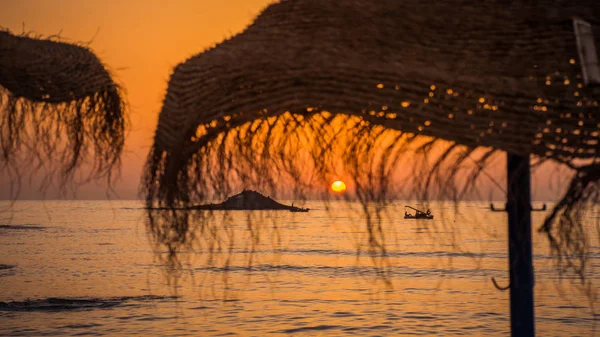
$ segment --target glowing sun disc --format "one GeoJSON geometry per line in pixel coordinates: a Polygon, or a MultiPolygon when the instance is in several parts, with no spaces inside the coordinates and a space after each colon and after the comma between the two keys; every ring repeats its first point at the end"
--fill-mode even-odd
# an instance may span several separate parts
{"type": "Polygon", "coordinates": [[[333,182],[331,186],[331,189],[336,192],[344,192],[346,189],[346,184],[342,181],[338,181],[340,180],[333,182]]]}

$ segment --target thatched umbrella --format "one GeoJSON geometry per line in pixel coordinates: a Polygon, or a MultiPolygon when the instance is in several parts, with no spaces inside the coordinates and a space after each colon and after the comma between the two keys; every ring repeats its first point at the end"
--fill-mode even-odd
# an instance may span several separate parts
{"type": "MultiPolygon", "coordinates": [[[[492,154],[498,151],[509,152],[509,217],[520,233],[511,233],[510,244],[530,244],[529,211],[529,155],[561,163],[576,171],[568,190],[541,227],[550,239],[553,250],[565,265],[581,273],[586,264],[576,262],[585,252],[585,236],[580,223],[581,211],[590,200],[597,200],[600,180],[598,93],[590,86],[599,79],[597,64],[593,64],[593,43],[600,47],[600,2],[542,1],[533,3],[524,1],[446,1],[424,2],[419,0],[343,1],[299,0],[281,2],[270,6],[243,32],[179,64],[171,77],[147,166],[145,181],[148,205],[170,206],[195,202],[207,197],[207,190],[227,190],[229,176],[215,172],[235,173],[239,177],[269,184],[265,161],[294,177],[298,168],[284,163],[290,151],[268,152],[273,149],[289,149],[295,136],[258,136],[260,128],[289,130],[307,124],[318,133],[327,131],[335,115],[356,116],[363,122],[353,125],[360,130],[348,148],[359,160],[375,150],[360,145],[382,127],[453,142],[432,167],[432,171],[439,170],[440,164],[452,156],[455,168],[468,158],[474,149],[483,147],[491,149],[478,159],[473,176],[477,176],[492,154]],[[236,162],[245,160],[248,168],[260,167],[255,178],[246,175],[236,162]],[[253,158],[245,147],[254,147],[263,143],[259,156],[253,158]],[[573,17],[587,22],[576,32],[573,17]],[[235,149],[233,157],[224,148],[229,144],[235,149]],[[515,195],[527,195],[517,203],[515,195]]],[[[513,328],[516,334],[533,333],[533,307],[520,311],[518,303],[512,306],[513,328]]],[[[511,292],[526,288],[522,294],[532,303],[533,275],[517,277],[511,261],[511,292]]],[[[313,166],[327,160],[328,137],[309,143],[317,149],[313,166]]],[[[531,270],[531,251],[524,248],[517,260],[531,270]]]]}
{"type": "Polygon", "coordinates": [[[106,68],[87,46],[63,42],[55,38],[43,38],[26,35],[15,35],[8,31],[0,31],[0,170],[14,177],[22,176],[28,167],[33,172],[44,169],[44,188],[58,177],[62,186],[72,179],[77,168],[87,164],[88,178],[112,177],[120,163],[120,155],[123,149],[126,120],[124,112],[125,107],[120,88],[113,80],[106,68]]]}

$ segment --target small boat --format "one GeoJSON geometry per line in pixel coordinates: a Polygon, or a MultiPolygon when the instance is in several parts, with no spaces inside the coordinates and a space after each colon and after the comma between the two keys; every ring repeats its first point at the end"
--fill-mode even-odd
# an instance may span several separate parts
{"type": "Polygon", "coordinates": [[[428,209],[426,213],[410,206],[406,205],[405,207],[409,208],[415,211],[416,212],[414,215],[407,212],[409,211],[405,211],[404,219],[433,219],[434,217],[428,209]]]}
{"type": "Polygon", "coordinates": [[[308,212],[309,210],[309,208],[304,208],[292,207],[294,208],[290,208],[290,212],[308,212]]]}

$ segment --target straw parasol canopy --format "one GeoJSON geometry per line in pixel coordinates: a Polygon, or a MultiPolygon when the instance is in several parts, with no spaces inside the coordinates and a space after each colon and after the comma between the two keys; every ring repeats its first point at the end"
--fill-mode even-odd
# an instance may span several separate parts
{"type": "MultiPolygon", "coordinates": [[[[326,132],[335,116],[352,116],[362,121],[351,126],[361,130],[347,148],[359,159],[375,150],[360,146],[382,128],[450,142],[451,146],[441,157],[442,162],[459,147],[467,151],[454,157],[456,167],[475,149],[481,148],[533,156],[567,165],[576,172],[566,193],[541,228],[561,254],[575,256],[582,251],[580,213],[588,201],[597,199],[600,176],[600,162],[598,94],[591,85],[594,79],[584,74],[574,22],[574,17],[591,23],[595,45],[600,47],[600,3],[592,1],[510,1],[444,1],[424,2],[419,0],[345,1],[290,0],[273,4],[266,8],[246,30],[176,66],[170,79],[144,178],[148,205],[172,206],[202,201],[209,189],[228,189],[221,181],[231,178],[213,173],[225,170],[240,177],[244,160],[247,168],[264,167],[265,160],[293,176],[295,171],[279,160],[291,154],[270,150],[291,147],[291,129],[308,125],[313,130],[326,132]],[[271,130],[283,128],[279,135],[258,136],[263,127],[271,130]],[[262,142],[264,151],[253,156],[246,151],[262,142]],[[234,154],[222,149],[230,143],[234,154]]],[[[310,143],[319,149],[313,157],[316,167],[327,153],[327,139],[310,143]]],[[[478,172],[485,165],[488,155],[479,159],[478,172]]],[[[259,174],[263,180],[268,170],[259,174]]]]}
{"type": "Polygon", "coordinates": [[[46,177],[43,184],[49,184],[57,175],[63,185],[72,178],[75,171],[83,165],[88,165],[89,178],[110,177],[119,165],[124,142],[124,134],[126,123],[124,112],[125,106],[119,86],[115,83],[106,68],[87,46],[63,42],[55,38],[34,37],[29,34],[15,35],[8,31],[0,31],[0,170],[14,178],[23,175],[27,168],[32,171],[43,170],[46,177]]]}

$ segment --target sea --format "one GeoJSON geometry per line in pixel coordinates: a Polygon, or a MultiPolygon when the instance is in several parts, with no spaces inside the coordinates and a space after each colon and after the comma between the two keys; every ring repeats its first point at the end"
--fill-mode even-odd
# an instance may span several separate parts
{"type": "MultiPolygon", "coordinates": [[[[508,286],[507,216],[502,212],[490,212],[488,203],[477,202],[424,204],[402,201],[391,202],[371,216],[371,233],[376,233],[376,241],[369,240],[366,217],[359,203],[310,201],[295,205],[311,208],[307,214],[282,211],[232,211],[222,215],[215,212],[209,224],[185,227],[186,235],[169,240],[171,246],[166,245],[149,225],[148,214],[141,201],[46,201],[2,202],[0,217],[0,336],[425,336],[510,336],[509,292],[496,289],[492,277],[501,286],[508,286]],[[420,208],[429,208],[436,217],[432,220],[404,220],[406,204],[420,208]]],[[[545,235],[534,230],[535,301],[535,327],[538,336],[599,336],[596,287],[600,286],[598,233],[594,226],[600,214],[595,208],[584,216],[589,250],[585,278],[559,271],[545,235]]],[[[534,229],[541,224],[548,211],[533,213],[534,229]]]]}

